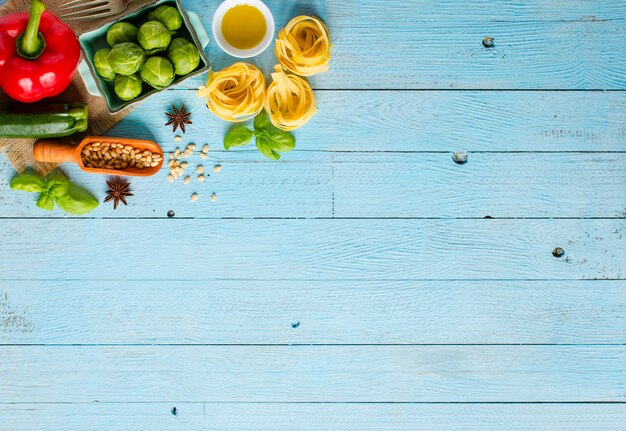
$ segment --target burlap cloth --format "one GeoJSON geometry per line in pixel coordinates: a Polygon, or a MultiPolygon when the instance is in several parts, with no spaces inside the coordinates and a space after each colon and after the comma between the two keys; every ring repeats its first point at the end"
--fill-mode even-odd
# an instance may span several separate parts
{"type": "MultiPolygon", "coordinates": [[[[92,135],[99,135],[105,132],[129,113],[131,108],[114,115],[109,114],[107,108],[105,100],[99,97],[90,95],[86,89],[78,72],[69,87],[64,93],[54,98],[44,99],[48,101],[71,102],[82,102],[87,104],[89,108],[89,128],[85,134],[64,139],[70,142],[79,142],[83,136],[92,135]]],[[[9,160],[19,173],[30,166],[43,174],[49,172],[56,165],[34,161],[33,150],[34,139],[0,139],[0,152],[5,152],[9,160]]],[[[97,28],[110,21],[120,17],[113,16],[104,19],[90,20],[71,20],[66,22],[73,31],[79,35],[97,28]]],[[[30,4],[29,0],[9,0],[8,2],[0,6],[0,16],[13,12],[27,11],[30,4]]],[[[131,12],[147,4],[155,3],[157,0],[131,0],[124,14],[131,12]]],[[[44,0],[47,10],[59,16],[56,9],[69,0],[44,0]]],[[[10,99],[0,90],[0,103],[15,103],[10,99]]]]}

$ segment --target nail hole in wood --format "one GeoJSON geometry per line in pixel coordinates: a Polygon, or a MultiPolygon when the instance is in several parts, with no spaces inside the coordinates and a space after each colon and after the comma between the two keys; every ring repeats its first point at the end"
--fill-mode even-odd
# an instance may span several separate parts
{"type": "Polygon", "coordinates": [[[291,323],[292,328],[298,328],[300,325],[300,321],[298,320],[296,320],[291,323]]]}
{"type": "Polygon", "coordinates": [[[172,407],[171,412],[172,415],[176,416],[177,414],[177,409],[176,407],[172,407]]]}
{"type": "Polygon", "coordinates": [[[175,216],[175,212],[173,210],[169,210],[167,213],[167,217],[169,218],[173,218],[175,216]]]}
{"type": "Polygon", "coordinates": [[[458,164],[464,164],[467,162],[468,158],[467,153],[464,151],[456,151],[458,152],[454,152],[452,157],[454,162],[458,164]]]}
{"type": "Polygon", "coordinates": [[[488,36],[483,39],[482,44],[485,48],[493,48],[495,44],[494,41],[495,40],[491,37],[488,36]]]}
{"type": "Polygon", "coordinates": [[[559,258],[563,256],[564,254],[564,249],[560,247],[555,247],[552,252],[552,255],[557,258],[559,258]]]}

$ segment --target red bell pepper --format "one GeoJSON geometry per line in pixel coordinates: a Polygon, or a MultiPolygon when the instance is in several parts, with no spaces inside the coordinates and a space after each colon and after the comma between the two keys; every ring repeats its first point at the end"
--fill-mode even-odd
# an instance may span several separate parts
{"type": "Polygon", "coordinates": [[[35,102],[43,98],[60,94],[69,86],[76,71],[80,55],[80,47],[75,33],[51,13],[44,12],[45,6],[40,0],[31,0],[30,13],[13,13],[0,18],[0,87],[13,99],[23,102],[35,102]]]}

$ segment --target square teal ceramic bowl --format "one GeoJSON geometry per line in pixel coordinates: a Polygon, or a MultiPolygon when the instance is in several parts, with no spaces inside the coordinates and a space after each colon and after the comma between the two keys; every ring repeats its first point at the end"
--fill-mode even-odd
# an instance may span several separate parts
{"type": "Polygon", "coordinates": [[[130,14],[117,17],[104,25],[100,28],[81,35],[79,39],[84,58],[79,65],[78,69],[88,91],[93,95],[100,96],[105,99],[110,113],[114,114],[129,106],[140,102],[160,91],[145,84],[141,95],[137,98],[130,101],[123,101],[115,94],[113,81],[106,81],[97,74],[93,61],[94,55],[100,49],[109,47],[106,41],[106,34],[111,25],[120,21],[129,22],[136,25],[148,21],[147,16],[149,12],[160,5],[170,5],[178,9],[183,19],[183,24],[176,36],[181,37],[193,42],[200,52],[200,63],[196,69],[189,74],[181,77],[177,75],[172,83],[165,90],[178,84],[191,77],[199,75],[209,71],[211,66],[204,49],[209,43],[208,35],[199,18],[194,12],[185,12],[179,0],[159,0],[130,14]]]}

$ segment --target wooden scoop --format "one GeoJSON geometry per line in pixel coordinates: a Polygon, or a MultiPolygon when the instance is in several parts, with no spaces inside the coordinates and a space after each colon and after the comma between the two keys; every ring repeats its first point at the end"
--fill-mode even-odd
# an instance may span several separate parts
{"type": "Polygon", "coordinates": [[[42,139],[35,143],[33,153],[34,157],[37,161],[57,163],[66,162],[74,162],[83,170],[90,173],[124,176],[151,176],[158,172],[162,166],[164,158],[162,150],[159,145],[151,141],[112,137],[91,136],[85,138],[79,145],[66,144],[58,141],[42,139]],[[142,152],[147,150],[161,157],[156,166],[145,167],[141,169],[131,166],[121,169],[95,168],[85,167],[81,156],[83,149],[87,144],[104,143],[128,145],[142,152]]]}

